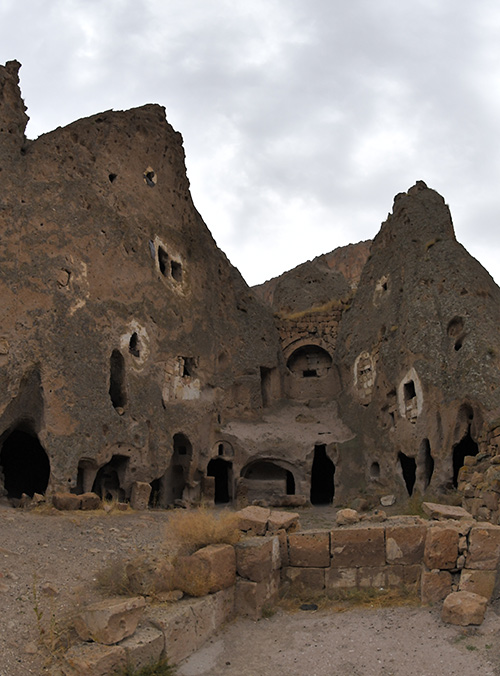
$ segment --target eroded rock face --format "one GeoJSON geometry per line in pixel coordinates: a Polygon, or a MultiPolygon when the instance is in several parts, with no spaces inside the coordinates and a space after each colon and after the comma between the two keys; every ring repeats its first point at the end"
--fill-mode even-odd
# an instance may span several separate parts
{"type": "Polygon", "coordinates": [[[27,117],[19,88],[17,62],[0,68],[0,263],[0,494],[15,498],[46,493],[94,493],[103,499],[130,500],[133,486],[141,488],[140,505],[182,505],[204,500],[271,504],[347,502],[362,490],[374,505],[385,495],[399,501],[412,493],[460,488],[473,515],[496,522],[500,519],[498,454],[500,434],[500,290],[486,271],[456,241],[449,211],[442,198],[422,182],[395,198],[394,208],[374,241],[347,246],[319,257],[257,288],[258,300],[215,243],[191,201],[181,137],[166,121],[164,109],[153,104],[125,112],[104,112],[29,141],[24,134],[27,117]]]}
{"type": "Polygon", "coordinates": [[[212,455],[217,455],[218,428],[230,416],[251,416],[262,406],[261,367],[271,372],[278,366],[278,341],[272,318],[218,248],[192,203],[185,168],[181,136],[166,122],[163,108],[152,104],[126,112],[104,112],[27,142],[23,134],[27,118],[18,85],[17,61],[0,68],[0,136],[2,191],[0,198],[0,309],[3,321],[0,336],[0,457],[6,493],[13,497],[51,490],[95,491],[104,498],[127,498],[133,481],[153,482],[153,499],[161,504],[200,496],[200,480],[212,455]]]}
{"type": "MultiPolygon", "coordinates": [[[[375,490],[397,487],[400,496],[431,487],[438,491],[457,484],[458,471],[465,455],[474,455],[491,421],[497,417],[500,403],[499,342],[500,291],[486,271],[456,240],[449,211],[440,195],[419,181],[413,188],[395,198],[394,209],[372,244],[371,255],[364,268],[352,308],[343,315],[338,338],[337,362],[340,368],[342,385],[341,414],[345,423],[356,429],[356,439],[346,445],[343,452],[352,458],[351,480],[370,483],[375,490]]],[[[350,480],[346,471],[344,482],[350,480]]]]}

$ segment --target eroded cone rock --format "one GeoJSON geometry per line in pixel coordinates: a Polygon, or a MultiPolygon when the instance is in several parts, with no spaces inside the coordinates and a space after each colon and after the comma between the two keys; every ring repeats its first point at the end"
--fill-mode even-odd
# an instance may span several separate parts
{"type": "MultiPolygon", "coordinates": [[[[247,414],[261,405],[261,367],[271,372],[278,367],[279,344],[271,312],[260,303],[216,244],[191,201],[181,136],[167,123],[163,107],[151,104],[125,112],[110,111],[77,121],[31,141],[23,135],[27,119],[18,84],[19,62],[10,62],[0,69],[0,146],[2,189],[0,200],[0,312],[2,319],[0,342],[0,434],[10,430],[3,443],[3,472],[6,491],[11,499],[35,492],[94,491],[105,500],[122,501],[129,498],[133,481],[155,483],[154,505],[165,506],[179,499],[201,499],[200,477],[217,451],[222,419],[247,414]],[[27,446],[35,480],[24,488],[13,459],[27,446]]],[[[227,473],[234,451],[230,444],[207,473],[227,473]]]]}
{"type": "Polygon", "coordinates": [[[129,599],[116,599],[108,601],[103,601],[89,606],[75,618],[74,625],[77,632],[81,639],[85,641],[91,640],[101,644],[110,645],[118,643],[124,638],[133,634],[147,604],[142,596],[129,599]]]}

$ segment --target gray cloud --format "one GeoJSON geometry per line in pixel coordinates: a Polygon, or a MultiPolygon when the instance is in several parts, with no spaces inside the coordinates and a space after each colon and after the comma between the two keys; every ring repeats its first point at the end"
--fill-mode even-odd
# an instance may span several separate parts
{"type": "Polygon", "coordinates": [[[500,240],[496,225],[500,214],[497,192],[499,153],[496,146],[500,123],[500,10],[492,0],[479,0],[473,6],[464,0],[417,0],[411,4],[395,0],[341,2],[337,0],[254,0],[249,4],[226,0],[116,0],[104,3],[93,0],[28,0],[23,4],[5,1],[0,8],[0,61],[16,58],[23,62],[22,85],[32,119],[27,130],[32,136],[108,108],[123,109],[154,101],[166,106],[168,119],[184,135],[193,199],[221,247],[250,283],[257,283],[311,257],[347,243],[373,237],[392,205],[392,197],[421,178],[442,193],[451,206],[458,238],[494,273],[500,240]]]}

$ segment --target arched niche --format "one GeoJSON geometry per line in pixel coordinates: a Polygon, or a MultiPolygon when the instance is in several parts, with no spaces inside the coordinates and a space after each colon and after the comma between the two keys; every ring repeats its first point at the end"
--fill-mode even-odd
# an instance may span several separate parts
{"type": "Polygon", "coordinates": [[[309,344],[296,348],[287,359],[287,367],[292,374],[299,378],[319,378],[326,375],[332,366],[332,358],[327,350],[317,345],[309,344]]]}

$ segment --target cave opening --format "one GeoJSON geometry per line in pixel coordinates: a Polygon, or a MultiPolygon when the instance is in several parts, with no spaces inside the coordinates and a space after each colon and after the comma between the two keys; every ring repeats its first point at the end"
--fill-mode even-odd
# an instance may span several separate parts
{"type": "Polygon", "coordinates": [[[312,465],[311,478],[310,500],[313,505],[317,505],[332,504],[334,495],[334,483],[335,465],[326,453],[326,445],[316,445],[314,449],[314,456],[312,465]]]}
{"type": "Polygon", "coordinates": [[[4,487],[9,498],[21,498],[23,493],[32,497],[35,493],[44,494],[48,485],[50,474],[50,463],[46,452],[40,442],[36,433],[28,425],[15,427],[4,439],[0,453],[0,464],[4,478],[4,487]]]}

